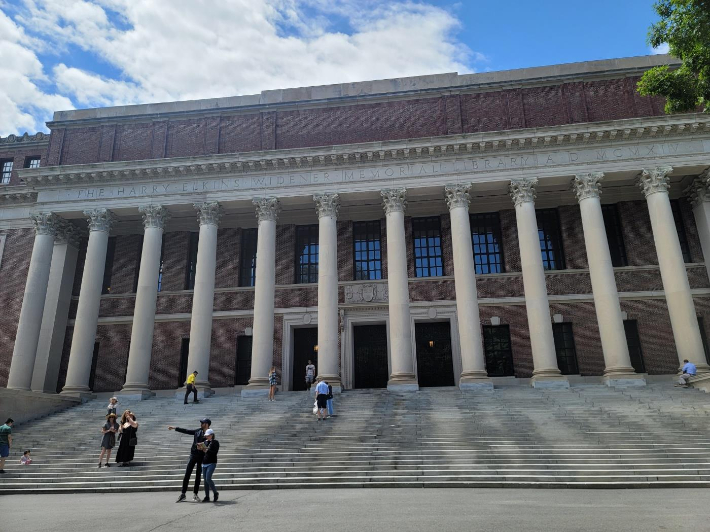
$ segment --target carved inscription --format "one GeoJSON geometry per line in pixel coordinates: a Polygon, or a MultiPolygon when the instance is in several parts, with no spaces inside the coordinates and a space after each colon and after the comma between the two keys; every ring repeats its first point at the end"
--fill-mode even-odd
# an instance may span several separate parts
{"type": "Polygon", "coordinates": [[[371,303],[388,302],[388,289],[386,284],[359,284],[355,285],[349,285],[345,286],[345,303],[371,303]]]}

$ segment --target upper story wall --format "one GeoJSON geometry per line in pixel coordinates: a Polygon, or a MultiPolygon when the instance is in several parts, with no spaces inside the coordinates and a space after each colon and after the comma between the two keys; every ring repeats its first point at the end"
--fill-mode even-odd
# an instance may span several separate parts
{"type": "Polygon", "coordinates": [[[22,136],[11,135],[0,138],[0,170],[2,170],[2,163],[6,161],[13,161],[10,183],[2,183],[2,177],[0,174],[0,186],[11,185],[20,185],[21,183],[18,177],[18,170],[24,167],[30,158],[40,157],[40,166],[47,166],[47,151],[49,143],[49,136],[41,132],[34,135],[29,135],[26,133],[22,136]]]}
{"type": "Polygon", "coordinates": [[[59,112],[49,125],[52,131],[47,160],[42,163],[48,166],[153,159],[321,146],[458,134],[519,129],[662,115],[664,99],[640,96],[634,88],[642,72],[655,64],[673,64],[668,56],[651,56],[470,75],[446,74],[413,78],[264,92],[260,95],[197,101],[59,112]]]}

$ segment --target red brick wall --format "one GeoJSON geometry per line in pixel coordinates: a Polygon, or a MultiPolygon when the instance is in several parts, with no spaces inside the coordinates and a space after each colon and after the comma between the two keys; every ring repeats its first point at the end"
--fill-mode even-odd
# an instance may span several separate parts
{"type": "Polygon", "coordinates": [[[47,154],[48,144],[41,144],[33,146],[28,146],[21,143],[0,146],[0,161],[13,160],[13,167],[10,182],[4,185],[0,185],[0,187],[10,185],[18,185],[22,184],[18,176],[18,170],[24,168],[26,158],[31,157],[40,157],[40,165],[45,166],[47,162],[47,154]]]}

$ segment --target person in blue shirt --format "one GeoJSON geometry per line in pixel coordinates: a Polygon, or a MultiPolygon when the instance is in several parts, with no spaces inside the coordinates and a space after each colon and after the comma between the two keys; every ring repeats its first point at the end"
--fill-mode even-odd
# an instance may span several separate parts
{"type": "Polygon", "coordinates": [[[679,378],[678,386],[688,387],[688,382],[691,377],[697,375],[697,369],[695,365],[691,363],[686,359],[683,360],[684,364],[682,368],[682,373],[679,378]]]}
{"type": "Polygon", "coordinates": [[[321,380],[316,386],[317,420],[326,419],[327,399],[328,393],[329,391],[327,381],[321,380]]]}

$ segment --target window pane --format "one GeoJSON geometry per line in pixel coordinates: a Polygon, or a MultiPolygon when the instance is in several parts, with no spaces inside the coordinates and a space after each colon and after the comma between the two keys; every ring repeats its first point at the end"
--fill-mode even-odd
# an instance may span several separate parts
{"type": "Polygon", "coordinates": [[[621,221],[618,213],[617,204],[611,205],[602,205],[602,211],[612,264],[615,267],[627,266],[628,264],[621,226],[621,221]]]}
{"type": "Polygon", "coordinates": [[[296,277],[295,281],[297,284],[304,283],[316,283],[318,280],[318,264],[319,254],[318,225],[309,225],[305,226],[296,226],[296,277]]]}
{"type": "Polygon", "coordinates": [[[38,156],[29,156],[25,158],[24,168],[37,168],[40,166],[40,162],[41,158],[38,156]]]}
{"type": "Polygon", "coordinates": [[[0,184],[8,184],[11,178],[13,166],[13,160],[2,160],[0,163],[0,184]]]}
{"type": "Polygon", "coordinates": [[[440,218],[438,217],[426,217],[424,218],[413,218],[412,223],[414,244],[415,262],[415,273],[417,277],[444,276],[442,256],[440,218]]]}
{"type": "Polygon", "coordinates": [[[354,280],[376,280],[382,278],[381,269],[381,229],[379,221],[369,221],[367,222],[354,222],[353,227],[354,257],[354,280]]]}
{"type": "Polygon", "coordinates": [[[240,271],[239,286],[246,287],[255,286],[255,282],[257,251],[257,243],[258,229],[254,228],[242,229],[241,237],[240,271]]]}
{"type": "Polygon", "coordinates": [[[500,221],[498,213],[482,213],[470,215],[475,268],[477,274],[500,273],[504,272],[503,259],[500,245],[501,241],[500,221]]]}
{"type": "Polygon", "coordinates": [[[565,265],[560,232],[560,227],[558,213],[556,209],[541,209],[536,211],[539,238],[544,270],[558,270],[565,269],[565,265]]]}

